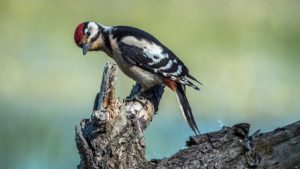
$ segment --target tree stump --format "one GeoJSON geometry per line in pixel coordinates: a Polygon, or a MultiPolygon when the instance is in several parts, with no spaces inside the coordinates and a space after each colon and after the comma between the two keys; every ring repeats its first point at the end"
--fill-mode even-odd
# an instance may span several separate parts
{"type": "MultiPolygon", "coordinates": [[[[285,127],[280,128],[268,133],[262,133],[256,132],[249,137],[250,124],[244,123],[237,124],[231,127],[224,127],[219,131],[193,136],[186,143],[187,147],[168,158],[148,161],[145,157],[145,145],[143,132],[150,123],[154,115],[158,109],[159,102],[164,90],[164,86],[157,85],[146,92],[142,93],[143,103],[136,100],[128,101],[123,104],[120,102],[115,93],[115,85],[117,70],[116,65],[111,63],[107,63],[104,69],[100,90],[96,97],[94,104],[94,108],[90,119],[85,119],[81,121],[80,125],[75,127],[76,134],[75,139],[80,156],[81,161],[77,168],[82,169],[162,169],[172,168],[170,169],[193,169],[197,168],[202,169],[251,169],[255,168],[262,169],[281,169],[300,168],[300,121],[285,127]]],[[[130,96],[132,96],[141,90],[141,86],[137,83],[132,90],[130,96]]]]}

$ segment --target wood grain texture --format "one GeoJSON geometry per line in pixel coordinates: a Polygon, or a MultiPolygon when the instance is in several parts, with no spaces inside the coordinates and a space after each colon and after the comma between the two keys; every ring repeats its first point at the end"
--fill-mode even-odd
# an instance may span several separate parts
{"type": "MultiPolygon", "coordinates": [[[[150,123],[158,108],[159,102],[164,90],[164,86],[155,86],[141,95],[144,101],[144,104],[134,100],[122,104],[116,96],[114,87],[116,80],[117,69],[115,64],[108,63],[105,67],[101,84],[100,91],[96,97],[94,107],[91,118],[82,120],[80,124],[75,129],[76,134],[75,139],[81,160],[78,169],[139,169],[199,169],[261,169],[293,169],[300,168],[300,121],[294,123],[267,133],[260,133],[258,131],[251,135],[249,135],[250,124],[244,123],[237,124],[231,127],[224,127],[219,131],[207,133],[191,137],[186,143],[186,147],[170,157],[162,159],[155,159],[148,161],[145,157],[145,151],[146,147],[143,132],[150,123]]],[[[136,83],[131,92],[130,98],[141,90],[141,86],[136,83]]]]}

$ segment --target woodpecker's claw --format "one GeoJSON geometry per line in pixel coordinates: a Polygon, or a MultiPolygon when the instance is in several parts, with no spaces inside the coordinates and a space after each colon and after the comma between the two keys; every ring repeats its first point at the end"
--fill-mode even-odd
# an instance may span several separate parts
{"type": "Polygon", "coordinates": [[[124,104],[126,102],[136,101],[140,103],[143,107],[143,108],[147,110],[149,108],[147,107],[148,101],[146,99],[140,96],[136,96],[136,95],[132,97],[128,97],[124,99],[123,100],[124,104]]]}

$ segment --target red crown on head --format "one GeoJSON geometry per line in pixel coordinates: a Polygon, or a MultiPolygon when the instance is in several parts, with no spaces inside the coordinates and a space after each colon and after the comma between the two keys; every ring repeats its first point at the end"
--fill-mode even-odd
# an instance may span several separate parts
{"type": "Polygon", "coordinates": [[[83,23],[82,23],[78,25],[75,30],[74,35],[74,40],[77,45],[80,46],[81,40],[84,35],[84,27],[85,27],[83,23]]]}

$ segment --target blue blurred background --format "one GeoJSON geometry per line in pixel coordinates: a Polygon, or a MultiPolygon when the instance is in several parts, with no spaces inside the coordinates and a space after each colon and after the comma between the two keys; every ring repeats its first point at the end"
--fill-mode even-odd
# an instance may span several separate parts
{"type": "MultiPolygon", "coordinates": [[[[90,116],[94,98],[98,90],[104,64],[110,60],[105,54],[97,52],[82,56],[82,51],[73,43],[73,32],[78,23],[85,21],[96,21],[108,25],[129,25],[141,28],[153,34],[177,54],[190,69],[190,73],[205,83],[200,93],[188,88],[188,95],[201,132],[217,131],[222,124],[231,125],[240,122],[252,123],[252,131],[258,129],[269,131],[300,119],[299,89],[300,81],[300,9],[300,1],[290,0],[214,1],[207,1],[192,0],[188,1],[160,0],[143,1],[137,0],[90,0],[86,1],[70,0],[61,1],[55,0],[0,0],[0,113],[0,160],[1,168],[14,169],[30,169],[75,168],[79,161],[74,138],[74,128],[82,119],[90,116]]],[[[181,116],[174,94],[167,90],[161,102],[159,111],[146,132],[147,158],[160,158],[171,155],[184,146],[188,136],[193,134],[181,116]]],[[[117,84],[117,92],[121,99],[127,96],[134,82],[119,72],[117,84]]]]}

